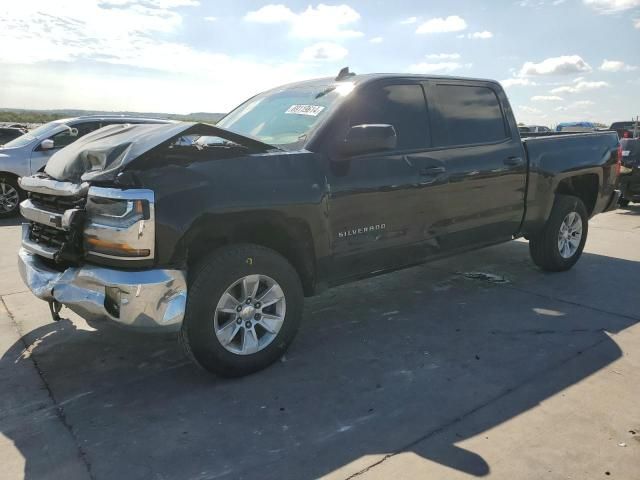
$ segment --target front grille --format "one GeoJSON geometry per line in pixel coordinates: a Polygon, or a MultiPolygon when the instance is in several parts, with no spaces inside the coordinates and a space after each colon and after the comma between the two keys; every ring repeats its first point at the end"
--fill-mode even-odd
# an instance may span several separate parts
{"type": "Polygon", "coordinates": [[[32,221],[29,236],[30,240],[39,244],[51,247],[58,248],[62,247],[63,243],[70,241],[70,232],[57,229],[53,227],[33,222],[32,221]]]}
{"type": "Polygon", "coordinates": [[[86,197],[73,197],[57,196],[33,192],[29,192],[29,197],[34,205],[45,210],[57,213],[64,213],[67,209],[83,208],[86,202],[86,197]]]}

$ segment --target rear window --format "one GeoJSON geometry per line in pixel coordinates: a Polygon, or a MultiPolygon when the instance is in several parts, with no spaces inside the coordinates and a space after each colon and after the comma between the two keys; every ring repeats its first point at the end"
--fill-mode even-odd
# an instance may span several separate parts
{"type": "Polygon", "coordinates": [[[433,88],[435,105],[432,109],[433,120],[432,125],[433,137],[435,146],[453,146],[496,142],[501,141],[508,137],[504,119],[498,98],[493,90],[486,87],[438,84],[433,88]]]}

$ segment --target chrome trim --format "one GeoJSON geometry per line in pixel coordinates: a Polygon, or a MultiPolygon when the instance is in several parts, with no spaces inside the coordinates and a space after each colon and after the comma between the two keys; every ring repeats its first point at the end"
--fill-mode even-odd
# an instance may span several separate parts
{"type": "Polygon", "coordinates": [[[61,272],[50,268],[35,255],[22,248],[19,253],[19,268],[23,281],[38,298],[47,301],[56,300],[89,321],[107,319],[125,326],[149,330],[178,330],[183,320],[186,306],[187,293],[186,276],[182,270],[170,270],[158,269],[138,271],[128,271],[89,265],[69,268],[61,272]],[[119,316],[112,315],[105,307],[106,287],[116,287],[119,291],[119,316]]]}
{"type": "Polygon", "coordinates": [[[153,190],[145,189],[125,189],[127,190],[93,186],[88,189],[88,197],[94,197],[127,200],[148,200],[150,203],[154,201],[154,194],[153,190]]]}
{"type": "Polygon", "coordinates": [[[45,178],[41,176],[30,176],[28,177],[21,177],[18,181],[21,188],[26,191],[43,194],[66,197],[77,196],[84,196],[89,189],[89,183],[75,184],[76,183],[58,181],[53,179],[45,178]]]}
{"type": "Polygon", "coordinates": [[[31,221],[53,227],[62,230],[63,228],[63,214],[42,209],[34,205],[30,199],[27,199],[20,203],[20,212],[24,218],[31,221]]]}
{"type": "Polygon", "coordinates": [[[26,223],[22,223],[22,248],[29,252],[49,259],[53,259],[58,250],[55,248],[41,245],[41,244],[34,242],[29,239],[29,233],[30,225],[26,223]]]}

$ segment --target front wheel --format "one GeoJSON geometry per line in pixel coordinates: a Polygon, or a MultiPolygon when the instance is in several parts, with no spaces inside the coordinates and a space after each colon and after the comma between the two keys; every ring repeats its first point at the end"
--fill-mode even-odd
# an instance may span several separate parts
{"type": "Polygon", "coordinates": [[[577,262],[581,255],[587,238],[588,228],[588,215],[583,202],[577,197],[566,195],[557,195],[550,217],[542,230],[536,234],[530,237],[529,248],[531,257],[535,264],[546,271],[556,272],[569,270],[577,262]]]}
{"type": "Polygon", "coordinates": [[[196,271],[190,284],[185,318],[181,332],[181,340],[187,354],[197,364],[210,372],[229,377],[243,376],[265,368],[281,357],[295,336],[301,320],[303,311],[303,291],[300,280],[295,270],[287,260],[275,251],[255,245],[238,245],[222,248],[203,260],[196,271]]]}

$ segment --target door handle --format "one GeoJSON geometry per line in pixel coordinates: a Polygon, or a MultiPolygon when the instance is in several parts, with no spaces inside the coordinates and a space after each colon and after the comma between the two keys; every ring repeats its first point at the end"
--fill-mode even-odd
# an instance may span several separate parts
{"type": "Polygon", "coordinates": [[[522,158],[513,156],[514,157],[509,157],[504,160],[504,164],[510,166],[519,166],[523,164],[524,162],[522,158]]]}
{"type": "Polygon", "coordinates": [[[441,166],[433,166],[431,167],[427,167],[423,168],[418,172],[422,176],[433,176],[447,172],[445,168],[441,166]]]}

